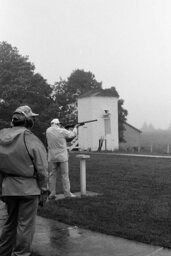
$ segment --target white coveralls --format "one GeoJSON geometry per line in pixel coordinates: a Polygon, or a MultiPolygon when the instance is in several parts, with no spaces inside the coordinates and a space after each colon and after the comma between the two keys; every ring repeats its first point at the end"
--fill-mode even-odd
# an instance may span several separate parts
{"type": "Polygon", "coordinates": [[[48,146],[48,152],[49,172],[49,188],[51,192],[50,196],[48,197],[55,197],[56,193],[56,185],[58,168],[59,170],[60,168],[62,181],[64,196],[69,198],[72,194],[70,191],[69,171],[68,162],[68,155],[67,144],[66,140],[69,139],[74,138],[77,134],[77,128],[75,128],[71,131],[69,131],[63,128],[61,128],[56,124],[52,124],[46,131],[46,135],[48,146]]]}

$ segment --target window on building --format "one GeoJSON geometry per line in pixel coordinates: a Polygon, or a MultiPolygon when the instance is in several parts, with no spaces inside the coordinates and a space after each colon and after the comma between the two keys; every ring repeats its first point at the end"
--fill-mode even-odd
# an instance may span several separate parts
{"type": "Polygon", "coordinates": [[[104,121],[105,131],[105,135],[110,134],[111,134],[111,122],[110,118],[105,118],[104,121]]]}

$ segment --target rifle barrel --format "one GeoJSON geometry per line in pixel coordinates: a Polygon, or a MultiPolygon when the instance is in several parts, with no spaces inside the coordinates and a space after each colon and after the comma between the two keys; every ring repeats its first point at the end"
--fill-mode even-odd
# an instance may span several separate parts
{"type": "MultiPolygon", "coordinates": [[[[97,119],[93,119],[95,120],[90,120],[76,123],[78,124],[80,124],[80,126],[85,125],[83,124],[88,123],[98,121],[97,119]]],[[[72,123],[65,126],[65,128],[68,128],[73,127],[77,124],[75,123],[72,123]]]]}
{"type": "Polygon", "coordinates": [[[99,120],[95,119],[93,120],[83,121],[78,123],[78,124],[87,123],[98,121],[99,120]]]}

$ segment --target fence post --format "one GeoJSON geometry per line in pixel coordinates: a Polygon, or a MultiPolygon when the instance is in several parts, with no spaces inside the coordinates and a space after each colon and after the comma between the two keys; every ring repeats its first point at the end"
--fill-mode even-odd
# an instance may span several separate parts
{"type": "Polygon", "coordinates": [[[170,152],[170,146],[171,145],[167,144],[167,154],[171,153],[170,152]]]}
{"type": "Polygon", "coordinates": [[[151,145],[150,147],[150,151],[152,154],[153,150],[153,145],[151,145]]]}

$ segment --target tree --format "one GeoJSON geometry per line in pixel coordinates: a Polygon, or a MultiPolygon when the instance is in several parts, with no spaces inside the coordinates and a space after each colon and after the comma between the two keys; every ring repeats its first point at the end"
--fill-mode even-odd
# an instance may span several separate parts
{"type": "Polygon", "coordinates": [[[46,114],[45,114],[48,107],[52,102],[50,95],[52,91],[51,87],[41,75],[37,73],[34,73],[35,67],[28,59],[28,56],[24,56],[20,55],[17,48],[12,46],[6,42],[0,42],[0,93],[1,97],[0,106],[0,128],[8,126],[11,119],[11,115],[14,110],[20,105],[29,105],[36,113],[36,111],[41,115],[37,123],[36,132],[41,137],[42,132],[45,127],[45,123],[43,120],[46,114]]]}
{"type": "Polygon", "coordinates": [[[9,44],[5,42],[1,42],[3,43],[0,43],[0,91],[1,99],[2,97],[5,101],[7,100],[11,97],[18,97],[17,93],[19,88],[21,91],[20,96],[22,96],[26,93],[26,89],[29,87],[30,83],[30,79],[33,75],[34,69],[35,68],[33,64],[29,62],[28,61],[28,56],[24,57],[20,55],[19,54],[17,49],[15,46],[14,48],[9,44]]]}
{"type": "Polygon", "coordinates": [[[76,69],[78,70],[73,71],[68,79],[67,83],[67,87],[69,95],[71,95],[70,100],[71,98],[71,103],[75,102],[75,101],[78,97],[80,95],[91,90],[100,89],[102,88],[102,82],[97,82],[95,78],[95,75],[90,72],[91,71],[85,72],[87,71],[76,69]]]}
{"type": "Polygon", "coordinates": [[[97,82],[94,75],[89,71],[89,72],[82,70],[76,69],[78,70],[73,71],[69,77],[68,77],[67,81],[60,79],[60,81],[55,83],[53,91],[53,99],[54,97],[56,103],[60,109],[60,113],[58,113],[58,116],[63,123],[64,125],[68,123],[72,120],[72,122],[77,122],[77,102],[78,96],[90,90],[101,89],[102,85],[102,83],[101,82],[97,82]]]}
{"type": "Polygon", "coordinates": [[[124,135],[125,128],[124,123],[125,123],[127,119],[128,111],[123,107],[124,101],[123,99],[119,99],[118,102],[118,117],[119,133],[119,142],[125,142],[124,135]]]}

